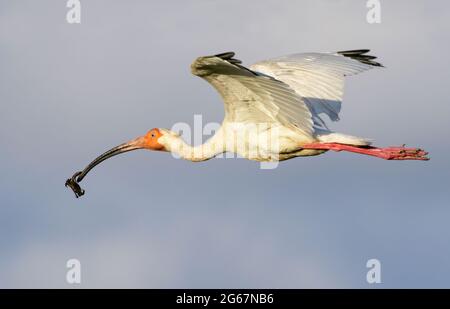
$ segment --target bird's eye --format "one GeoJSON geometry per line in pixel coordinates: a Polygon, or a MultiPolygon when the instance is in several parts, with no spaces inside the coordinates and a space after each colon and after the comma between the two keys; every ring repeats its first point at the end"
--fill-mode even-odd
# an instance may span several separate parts
{"type": "Polygon", "coordinates": [[[151,135],[151,137],[155,138],[153,137],[155,137],[155,133],[152,132],[151,135]]]}

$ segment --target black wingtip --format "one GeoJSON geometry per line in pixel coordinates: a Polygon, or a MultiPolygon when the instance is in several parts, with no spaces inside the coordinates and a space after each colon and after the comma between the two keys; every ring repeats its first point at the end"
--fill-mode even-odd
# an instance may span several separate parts
{"type": "Polygon", "coordinates": [[[214,56],[214,57],[218,57],[224,60],[228,60],[232,59],[235,55],[235,53],[231,51],[229,52],[220,53],[215,55],[214,56]]]}
{"type": "Polygon", "coordinates": [[[241,64],[242,62],[243,61],[233,58],[235,55],[235,53],[233,52],[224,52],[226,53],[222,53],[214,55],[214,57],[216,57],[221,58],[221,59],[233,64],[241,64]]]}
{"type": "Polygon", "coordinates": [[[385,67],[380,63],[372,60],[377,59],[377,57],[376,56],[366,55],[371,50],[367,49],[361,49],[357,50],[352,50],[342,51],[336,52],[341,55],[358,61],[365,64],[377,67],[385,67]]]}
{"type": "Polygon", "coordinates": [[[235,55],[235,53],[231,51],[230,52],[226,52],[217,54],[209,57],[217,57],[240,68],[252,73],[253,75],[257,75],[257,73],[252,71],[244,66],[242,65],[242,61],[238,59],[233,58],[235,55]]]}
{"type": "Polygon", "coordinates": [[[361,49],[357,50],[353,50],[339,51],[336,53],[349,56],[352,55],[360,55],[365,54],[371,51],[369,50],[371,49],[361,49]]]}

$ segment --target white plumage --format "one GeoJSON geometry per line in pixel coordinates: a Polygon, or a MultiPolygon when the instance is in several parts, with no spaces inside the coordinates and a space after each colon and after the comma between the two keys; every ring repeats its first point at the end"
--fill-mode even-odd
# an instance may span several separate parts
{"type": "Polygon", "coordinates": [[[320,116],[320,114],[326,114],[331,120],[335,121],[339,120],[339,114],[343,97],[344,89],[344,80],[346,76],[351,76],[370,69],[374,67],[375,63],[371,64],[367,64],[338,53],[304,53],[302,54],[295,54],[259,62],[250,66],[251,69],[271,76],[289,85],[304,100],[311,112],[316,125],[318,125],[326,127],[325,122],[320,116]]]}

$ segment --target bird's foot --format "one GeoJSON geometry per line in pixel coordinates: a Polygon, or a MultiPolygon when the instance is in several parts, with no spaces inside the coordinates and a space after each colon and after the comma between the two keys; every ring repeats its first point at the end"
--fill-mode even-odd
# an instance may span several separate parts
{"type": "Polygon", "coordinates": [[[408,148],[404,145],[400,147],[389,147],[383,148],[371,147],[367,148],[374,153],[374,155],[387,160],[421,160],[425,161],[429,160],[428,153],[422,149],[418,148],[408,148]]]}

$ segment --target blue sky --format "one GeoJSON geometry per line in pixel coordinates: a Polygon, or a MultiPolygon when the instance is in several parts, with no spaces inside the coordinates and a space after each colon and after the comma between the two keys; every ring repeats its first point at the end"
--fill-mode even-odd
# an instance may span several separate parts
{"type": "Polygon", "coordinates": [[[367,24],[365,1],[168,1],[157,4],[149,1],[82,1],[82,24],[67,24],[65,1],[4,1],[0,3],[0,140],[3,144],[0,165],[0,287],[72,287],[65,282],[66,261],[72,257],[81,260],[83,287],[212,288],[294,288],[450,287],[449,229],[448,142],[450,107],[448,42],[450,5],[445,1],[382,1],[382,24],[367,24]],[[248,65],[259,60],[297,52],[346,50],[369,47],[386,67],[347,79],[341,121],[330,126],[337,131],[373,138],[378,145],[400,145],[421,146],[430,152],[431,162],[392,162],[346,153],[328,153],[318,157],[293,159],[272,170],[260,170],[258,163],[241,159],[213,160],[198,164],[175,159],[167,154],[138,151],[104,162],[82,182],[87,194],[78,200],[63,186],[65,179],[106,149],[142,134],[152,127],[169,127],[178,122],[193,123],[194,114],[202,114],[204,122],[221,122],[224,106],[212,87],[190,73],[189,66],[196,57],[232,50],[248,65]],[[366,283],[366,262],[373,257],[381,260],[383,284],[374,286],[366,283]]]}

